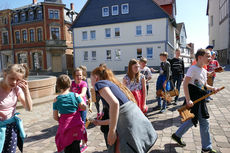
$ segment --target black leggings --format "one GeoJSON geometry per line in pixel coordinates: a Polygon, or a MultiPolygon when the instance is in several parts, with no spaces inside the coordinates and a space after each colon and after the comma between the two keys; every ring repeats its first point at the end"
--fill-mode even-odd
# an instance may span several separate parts
{"type": "Polygon", "coordinates": [[[65,153],[81,153],[80,148],[80,141],[79,140],[75,140],[74,142],[73,140],[73,143],[66,147],[64,150],[65,153]]]}

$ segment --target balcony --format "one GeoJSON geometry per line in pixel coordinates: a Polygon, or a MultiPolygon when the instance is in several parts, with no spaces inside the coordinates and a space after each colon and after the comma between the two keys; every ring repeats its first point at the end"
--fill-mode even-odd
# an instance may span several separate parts
{"type": "Polygon", "coordinates": [[[46,47],[67,47],[66,42],[66,40],[46,40],[46,47]]]}

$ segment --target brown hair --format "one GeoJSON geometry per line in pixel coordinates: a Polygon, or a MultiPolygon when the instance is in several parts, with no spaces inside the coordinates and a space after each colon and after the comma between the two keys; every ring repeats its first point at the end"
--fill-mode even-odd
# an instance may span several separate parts
{"type": "Polygon", "coordinates": [[[176,52],[181,50],[179,49],[178,47],[175,51],[176,52]]]}
{"type": "Polygon", "coordinates": [[[75,77],[75,73],[78,71],[82,71],[82,76],[83,74],[83,70],[82,69],[78,67],[79,68],[75,68],[72,74],[73,80],[75,77]]]}
{"type": "Polygon", "coordinates": [[[58,90],[63,89],[61,90],[65,90],[69,88],[70,88],[71,84],[71,80],[68,75],[62,74],[64,75],[60,75],[57,79],[56,83],[56,87],[58,90]]]}
{"type": "Polygon", "coordinates": [[[78,67],[81,69],[82,69],[83,80],[86,80],[87,76],[87,70],[86,66],[81,65],[81,66],[78,67]]]}
{"type": "Polygon", "coordinates": [[[135,64],[138,64],[138,60],[134,59],[131,59],[129,62],[128,66],[128,70],[127,74],[131,81],[135,81],[134,80],[138,83],[140,80],[139,81],[140,76],[140,72],[139,71],[136,75],[135,73],[135,78],[134,76],[133,78],[134,74],[132,70],[132,66],[135,64]]]}
{"type": "Polygon", "coordinates": [[[129,100],[135,102],[136,104],[136,101],[133,95],[129,89],[119,81],[117,80],[112,71],[112,70],[109,69],[105,67],[100,66],[96,68],[91,72],[91,75],[96,75],[98,76],[100,80],[108,80],[112,82],[119,87],[128,98],[129,100]]]}
{"type": "Polygon", "coordinates": [[[6,74],[10,74],[8,73],[14,72],[23,74],[23,79],[27,79],[29,74],[29,70],[26,64],[11,64],[13,65],[9,65],[5,70],[2,71],[6,74]]]}
{"type": "Polygon", "coordinates": [[[140,62],[142,62],[146,64],[147,63],[147,59],[145,57],[141,57],[140,60],[140,62]]]}
{"type": "Polygon", "coordinates": [[[200,56],[204,56],[206,54],[207,50],[208,49],[204,49],[200,48],[202,49],[198,49],[195,55],[196,61],[198,61],[198,57],[200,56]]]}
{"type": "Polygon", "coordinates": [[[160,56],[164,56],[164,57],[168,58],[168,53],[167,52],[164,52],[160,53],[160,56]]]}

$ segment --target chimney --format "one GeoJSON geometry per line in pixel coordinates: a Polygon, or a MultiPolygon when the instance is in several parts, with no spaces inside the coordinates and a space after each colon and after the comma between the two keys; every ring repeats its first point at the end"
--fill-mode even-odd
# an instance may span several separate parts
{"type": "Polygon", "coordinates": [[[36,4],[37,2],[37,0],[33,0],[33,4],[36,4]]]}
{"type": "Polygon", "coordinates": [[[70,9],[73,10],[74,10],[74,4],[72,3],[70,3],[70,9]]]}

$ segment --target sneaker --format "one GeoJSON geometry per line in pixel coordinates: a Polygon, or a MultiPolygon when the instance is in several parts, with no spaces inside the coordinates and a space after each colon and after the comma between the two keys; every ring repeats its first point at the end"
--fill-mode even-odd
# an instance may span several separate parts
{"type": "Polygon", "coordinates": [[[182,139],[177,136],[176,136],[175,132],[171,137],[173,137],[171,138],[179,144],[177,145],[180,145],[182,147],[186,146],[186,143],[181,140],[182,139]]]}
{"type": "Polygon", "coordinates": [[[88,146],[86,145],[81,145],[80,148],[81,153],[82,153],[87,150],[88,146]]]}
{"type": "Polygon", "coordinates": [[[202,149],[201,153],[217,153],[217,151],[213,149],[202,149]]]}
{"type": "Polygon", "coordinates": [[[160,111],[160,113],[164,113],[166,110],[166,108],[162,108],[160,111]]]}
{"type": "Polygon", "coordinates": [[[173,104],[174,105],[178,105],[176,104],[178,103],[176,99],[173,104]]]}

